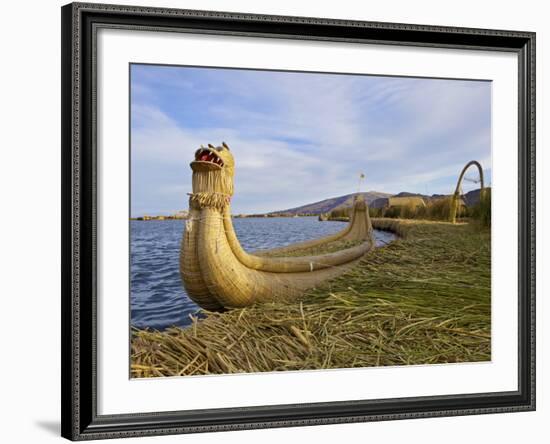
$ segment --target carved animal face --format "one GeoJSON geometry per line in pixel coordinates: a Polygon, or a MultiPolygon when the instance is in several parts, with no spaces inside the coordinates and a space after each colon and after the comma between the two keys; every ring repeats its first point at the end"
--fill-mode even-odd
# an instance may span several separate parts
{"type": "Polygon", "coordinates": [[[211,145],[207,148],[201,147],[195,153],[195,158],[190,164],[193,174],[193,192],[191,198],[191,204],[196,207],[203,208],[209,206],[220,208],[228,204],[233,192],[234,160],[229,148],[224,142],[221,146],[215,147],[211,145]]]}

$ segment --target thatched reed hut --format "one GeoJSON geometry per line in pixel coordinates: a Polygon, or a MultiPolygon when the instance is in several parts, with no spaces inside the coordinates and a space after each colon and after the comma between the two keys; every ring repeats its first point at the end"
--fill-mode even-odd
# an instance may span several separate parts
{"type": "Polygon", "coordinates": [[[426,204],[423,198],[419,196],[396,196],[388,198],[388,207],[425,207],[426,204]]]}

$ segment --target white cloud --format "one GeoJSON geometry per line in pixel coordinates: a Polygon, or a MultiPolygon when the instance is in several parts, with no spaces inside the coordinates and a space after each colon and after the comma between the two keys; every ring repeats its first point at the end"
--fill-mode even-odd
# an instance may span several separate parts
{"type": "MultiPolygon", "coordinates": [[[[195,151],[201,144],[226,142],[231,146],[236,162],[234,210],[238,212],[256,212],[281,209],[356,191],[358,173],[365,172],[367,176],[367,188],[390,192],[409,191],[424,192],[427,183],[456,175],[468,160],[482,158],[488,168],[490,156],[490,136],[487,87],[478,83],[382,78],[365,86],[365,79],[345,76],[279,76],[276,83],[271,78],[249,72],[238,82],[235,76],[218,79],[215,86],[219,92],[228,91],[266,106],[249,107],[246,100],[210,105],[212,124],[195,128],[187,127],[153,104],[133,103],[132,159],[146,169],[148,164],[182,169],[177,183],[150,183],[151,187],[157,187],[162,200],[168,195],[181,199],[185,189],[190,189],[191,172],[188,165],[195,151]]],[[[450,180],[430,192],[450,192],[450,180]]]]}

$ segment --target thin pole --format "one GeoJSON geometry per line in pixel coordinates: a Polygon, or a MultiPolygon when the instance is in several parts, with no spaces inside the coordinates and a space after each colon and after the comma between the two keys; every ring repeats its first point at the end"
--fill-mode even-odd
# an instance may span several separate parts
{"type": "Polygon", "coordinates": [[[359,177],[358,188],[358,193],[362,192],[361,191],[361,183],[364,178],[365,180],[365,175],[364,173],[360,173],[359,177]]]}

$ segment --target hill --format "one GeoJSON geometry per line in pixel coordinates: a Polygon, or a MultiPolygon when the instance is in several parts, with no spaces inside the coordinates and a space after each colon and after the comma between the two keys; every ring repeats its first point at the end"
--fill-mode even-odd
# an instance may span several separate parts
{"type": "MultiPolygon", "coordinates": [[[[352,206],[354,197],[360,193],[354,193],[327,199],[298,207],[267,213],[270,215],[293,215],[316,214],[327,213],[336,209],[340,209],[347,208],[352,206]]],[[[364,197],[368,205],[373,208],[381,208],[388,204],[388,197],[406,197],[417,196],[421,197],[427,202],[431,200],[446,197],[446,195],[436,194],[430,196],[416,193],[402,192],[395,194],[373,191],[361,193],[364,197]]],[[[480,189],[468,192],[462,196],[466,206],[473,206],[479,202],[480,189]]]]}
{"type": "MultiPolygon", "coordinates": [[[[273,215],[282,214],[288,214],[292,215],[299,214],[319,214],[329,212],[338,207],[351,207],[353,202],[353,197],[360,193],[354,193],[327,199],[298,207],[268,213],[273,215]]],[[[372,191],[361,193],[364,197],[368,205],[376,199],[392,196],[388,193],[372,191]]]]}

